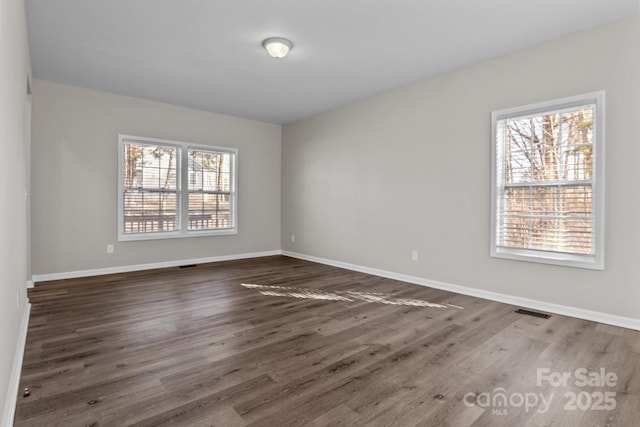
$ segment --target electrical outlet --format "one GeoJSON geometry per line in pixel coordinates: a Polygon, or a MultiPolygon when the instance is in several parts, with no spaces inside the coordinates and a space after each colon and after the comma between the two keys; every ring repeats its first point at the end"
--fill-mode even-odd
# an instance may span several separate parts
{"type": "Polygon", "coordinates": [[[411,255],[411,260],[413,261],[417,261],[418,259],[418,251],[416,250],[412,250],[411,255]]]}
{"type": "Polygon", "coordinates": [[[292,234],[291,237],[291,242],[295,242],[295,234],[292,234]]]}
{"type": "Polygon", "coordinates": [[[108,244],[107,247],[107,253],[109,254],[113,254],[114,252],[114,245],[112,244],[108,244]]]}

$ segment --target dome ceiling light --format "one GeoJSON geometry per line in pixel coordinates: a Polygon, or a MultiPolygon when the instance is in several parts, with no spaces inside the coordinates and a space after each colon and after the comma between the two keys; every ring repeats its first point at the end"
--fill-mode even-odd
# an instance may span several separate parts
{"type": "Polygon", "coordinates": [[[284,58],[292,48],[292,43],[288,40],[284,38],[276,37],[272,37],[264,40],[262,44],[263,46],[269,54],[271,56],[274,58],[284,58]]]}

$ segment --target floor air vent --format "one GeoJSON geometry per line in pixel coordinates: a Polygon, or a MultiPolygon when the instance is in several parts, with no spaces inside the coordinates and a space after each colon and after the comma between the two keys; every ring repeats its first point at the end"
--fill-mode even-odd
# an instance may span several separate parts
{"type": "Polygon", "coordinates": [[[532,311],[524,309],[519,309],[514,312],[521,314],[527,315],[535,317],[547,319],[551,317],[549,314],[542,313],[540,312],[532,311]]]}
{"type": "Polygon", "coordinates": [[[197,267],[197,264],[191,264],[189,265],[182,265],[178,267],[180,268],[190,268],[197,267]]]}

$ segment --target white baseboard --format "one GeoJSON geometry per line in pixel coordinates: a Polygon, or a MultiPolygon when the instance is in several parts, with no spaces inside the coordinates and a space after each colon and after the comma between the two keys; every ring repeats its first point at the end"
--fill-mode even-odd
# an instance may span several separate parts
{"type": "Polygon", "coordinates": [[[286,251],[282,251],[282,255],[350,270],[434,288],[461,294],[528,308],[587,320],[636,330],[640,330],[640,319],[626,317],[568,306],[562,305],[526,298],[478,289],[431,280],[353,264],[286,251]]]}
{"type": "Polygon", "coordinates": [[[32,282],[37,282],[94,276],[145,270],[180,266],[184,265],[197,264],[244,259],[278,255],[282,254],[282,250],[274,250],[270,251],[258,252],[209,257],[194,259],[190,259],[133,265],[84,270],[57,273],[43,274],[35,274],[32,278],[32,282]]]}
{"type": "Polygon", "coordinates": [[[27,289],[34,288],[34,281],[32,280],[28,280],[26,283],[26,287],[27,289]]]}
{"type": "Polygon", "coordinates": [[[0,425],[4,427],[8,427],[13,426],[19,386],[21,371],[26,340],[29,321],[29,317],[31,309],[31,304],[27,302],[24,308],[19,331],[10,379],[8,387],[0,425]]]}

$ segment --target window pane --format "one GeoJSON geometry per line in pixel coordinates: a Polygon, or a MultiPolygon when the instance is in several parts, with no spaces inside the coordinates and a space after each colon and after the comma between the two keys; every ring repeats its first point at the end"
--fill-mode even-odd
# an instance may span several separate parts
{"type": "Polygon", "coordinates": [[[231,169],[232,157],[230,153],[218,152],[213,152],[198,150],[189,150],[189,191],[222,191],[229,192],[231,187],[231,169]]]}
{"type": "Polygon", "coordinates": [[[152,232],[175,231],[177,223],[177,201],[175,193],[164,193],[134,190],[130,190],[124,192],[124,233],[139,233],[152,232]]]}
{"type": "Polygon", "coordinates": [[[558,250],[557,243],[557,238],[559,237],[556,232],[559,223],[558,219],[549,218],[538,216],[536,217],[532,217],[530,223],[530,241],[528,247],[530,249],[534,249],[550,251],[554,251],[558,250]]]}
{"type": "Polygon", "coordinates": [[[561,193],[562,201],[560,214],[563,216],[576,217],[591,217],[592,213],[592,198],[591,196],[592,190],[590,186],[578,186],[574,187],[566,187],[561,189],[561,193]]]}
{"type": "Polygon", "coordinates": [[[505,163],[505,179],[507,183],[519,183],[531,181],[532,169],[531,156],[533,140],[532,122],[528,119],[518,119],[514,120],[506,120],[504,124],[506,131],[505,158],[499,160],[505,163]]]}
{"type": "Polygon", "coordinates": [[[189,191],[198,190],[202,190],[202,180],[203,166],[205,162],[204,156],[202,151],[194,150],[189,150],[189,191]]]}
{"type": "Polygon", "coordinates": [[[189,230],[202,230],[209,229],[232,228],[234,223],[231,213],[231,197],[227,194],[189,193],[189,230]]]}
{"type": "Polygon", "coordinates": [[[507,188],[505,192],[504,203],[504,213],[508,215],[528,215],[530,211],[530,189],[527,187],[518,187],[514,188],[507,188]]]}
{"type": "Polygon", "coordinates": [[[558,191],[559,191],[557,187],[532,187],[530,192],[531,196],[531,211],[532,215],[543,216],[557,216],[560,208],[560,203],[558,191]]]}
{"type": "Polygon", "coordinates": [[[589,254],[593,253],[592,231],[592,222],[589,218],[582,220],[563,220],[559,229],[559,233],[561,234],[561,239],[559,239],[559,250],[563,252],[572,252],[582,254],[589,254]]]}
{"type": "Polygon", "coordinates": [[[173,147],[153,145],[129,142],[124,144],[124,188],[140,188],[174,190],[176,189],[177,148],[173,147]]]}
{"type": "Polygon", "coordinates": [[[509,216],[504,219],[500,232],[499,240],[501,241],[501,245],[507,247],[518,248],[529,247],[529,232],[530,228],[529,219],[526,217],[513,217],[509,216]]]}
{"type": "Polygon", "coordinates": [[[577,180],[590,180],[593,168],[593,105],[569,111],[544,114],[532,117],[501,120],[505,141],[503,158],[497,160],[504,163],[505,183],[542,182],[577,180]]]}
{"type": "Polygon", "coordinates": [[[498,227],[498,242],[503,246],[508,247],[560,252],[570,252],[582,254],[590,254],[593,250],[591,243],[591,186],[564,187],[560,186],[539,187],[538,186],[510,188],[506,189],[504,198],[503,221],[498,227]]]}

